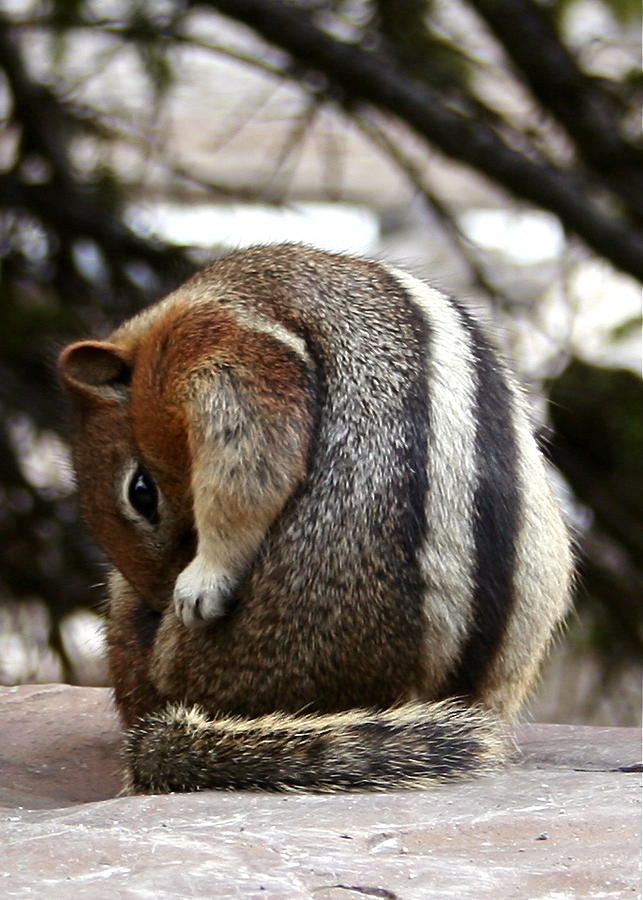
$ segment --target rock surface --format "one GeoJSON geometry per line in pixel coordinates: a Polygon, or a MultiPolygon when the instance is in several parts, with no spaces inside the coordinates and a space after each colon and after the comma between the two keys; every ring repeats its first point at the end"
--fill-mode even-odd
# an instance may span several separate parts
{"type": "Polygon", "coordinates": [[[430,791],[332,795],[273,795],[209,792],[190,795],[119,797],[118,723],[107,690],[54,685],[0,688],[0,897],[59,896],[63,898],[247,898],[337,900],[365,898],[491,898],[495,900],[639,897],[641,852],[640,786],[640,734],[634,729],[526,725],[515,730],[520,763],[500,775],[464,784],[440,786],[430,791]]]}

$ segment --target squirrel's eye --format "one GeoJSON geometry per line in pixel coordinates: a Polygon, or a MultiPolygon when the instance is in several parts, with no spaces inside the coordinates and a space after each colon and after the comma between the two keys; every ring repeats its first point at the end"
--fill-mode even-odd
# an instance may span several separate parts
{"type": "Polygon", "coordinates": [[[127,494],[129,503],[136,512],[153,524],[158,523],[158,490],[150,474],[142,466],[138,466],[130,480],[127,494]]]}

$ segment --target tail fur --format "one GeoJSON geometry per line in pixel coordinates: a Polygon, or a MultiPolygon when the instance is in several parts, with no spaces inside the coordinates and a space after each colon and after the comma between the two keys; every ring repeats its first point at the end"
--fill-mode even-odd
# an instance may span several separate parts
{"type": "Polygon", "coordinates": [[[496,771],[506,759],[502,725],[490,712],[453,701],[430,703],[413,703],[382,711],[355,710],[327,715],[294,715],[275,713],[252,719],[233,717],[209,717],[201,708],[170,705],[163,712],[148,716],[129,732],[125,751],[128,763],[127,793],[164,793],[211,789],[285,791],[336,791],[422,788],[437,783],[496,771]]]}

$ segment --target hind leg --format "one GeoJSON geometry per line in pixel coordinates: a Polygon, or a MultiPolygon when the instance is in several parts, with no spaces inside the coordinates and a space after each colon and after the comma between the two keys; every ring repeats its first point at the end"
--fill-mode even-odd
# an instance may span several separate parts
{"type": "Polygon", "coordinates": [[[165,701],[152,684],[150,669],[155,640],[162,614],[148,606],[120,574],[115,572],[110,579],[110,599],[107,628],[108,659],[116,703],[123,722],[128,727],[141,717],[162,707],[165,701]]]}

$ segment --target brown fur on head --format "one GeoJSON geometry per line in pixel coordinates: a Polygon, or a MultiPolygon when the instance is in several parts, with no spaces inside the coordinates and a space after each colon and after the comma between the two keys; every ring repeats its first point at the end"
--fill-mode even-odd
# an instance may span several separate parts
{"type": "Polygon", "coordinates": [[[98,540],[116,566],[151,608],[163,610],[171,597],[177,576],[193,557],[196,548],[195,515],[203,490],[208,491],[208,527],[238,533],[259,523],[264,532],[304,473],[311,424],[305,396],[305,373],[268,336],[243,330],[225,311],[206,306],[184,308],[181,303],[139,329],[126,326],[114,334],[109,342],[85,341],[71,345],[60,355],[59,368],[64,385],[74,400],[77,439],[74,443],[74,461],[85,515],[98,540]],[[139,463],[150,470],[159,492],[160,520],[154,530],[127,506],[127,480],[139,463]],[[270,472],[271,464],[283,466],[284,471],[270,472]],[[223,467],[217,481],[210,470],[223,467]],[[273,451],[274,462],[260,457],[273,451]]]}
{"type": "Polygon", "coordinates": [[[167,403],[157,390],[150,393],[142,366],[134,366],[139,348],[118,346],[110,342],[85,341],[71,345],[60,355],[59,370],[65,386],[74,400],[75,430],[83,438],[73,442],[73,455],[84,513],[100,545],[105,549],[113,563],[137,589],[151,608],[164,609],[178,573],[194,554],[194,540],[190,485],[190,459],[187,447],[185,428],[180,428],[180,414],[174,402],[167,403]],[[162,468],[166,475],[163,496],[171,512],[159,533],[153,533],[127,513],[124,493],[126,479],[146,451],[156,459],[160,458],[159,447],[163,452],[162,468]],[[145,425],[150,408],[164,412],[159,418],[159,434],[152,447],[145,447],[145,425]],[[144,412],[141,429],[135,410],[144,412]]]}

